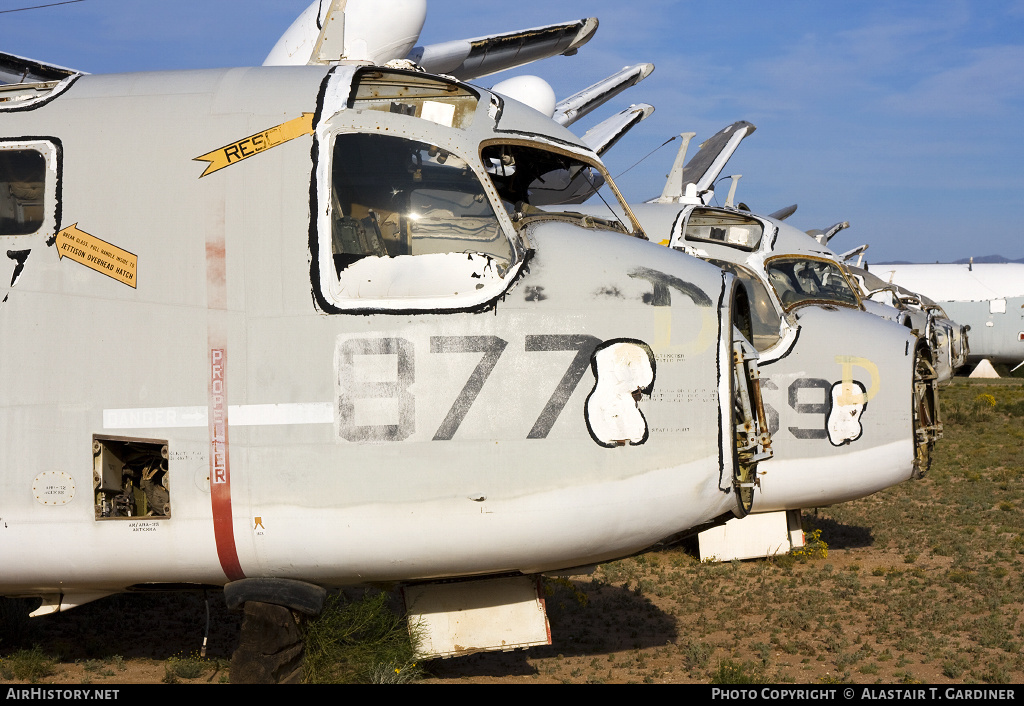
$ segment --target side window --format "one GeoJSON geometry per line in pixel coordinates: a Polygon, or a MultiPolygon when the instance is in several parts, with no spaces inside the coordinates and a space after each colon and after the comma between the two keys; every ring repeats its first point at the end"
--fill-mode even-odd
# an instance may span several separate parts
{"type": "Polygon", "coordinates": [[[36,232],[42,228],[45,220],[46,192],[46,159],[42,153],[34,149],[0,149],[0,236],[28,235],[36,232]]]}
{"type": "Polygon", "coordinates": [[[687,222],[684,235],[686,240],[716,243],[747,251],[753,251],[759,246],[763,233],[763,225],[757,219],[732,212],[694,209],[687,222]]]}
{"type": "Polygon", "coordinates": [[[764,284],[751,272],[744,268],[729,262],[713,259],[708,261],[737,276],[746,291],[750,307],[753,338],[751,342],[759,352],[764,352],[774,346],[781,339],[781,317],[764,284]]]}
{"type": "Polygon", "coordinates": [[[331,156],[328,216],[320,221],[320,286],[330,305],[339,309],[428,310],[477,306],[500,295],[510,280],[505,277],[520,260],[476,171],[468,161],[436,145],[396,136],[367,133],[342,133],[335,136],[331,156]]]}

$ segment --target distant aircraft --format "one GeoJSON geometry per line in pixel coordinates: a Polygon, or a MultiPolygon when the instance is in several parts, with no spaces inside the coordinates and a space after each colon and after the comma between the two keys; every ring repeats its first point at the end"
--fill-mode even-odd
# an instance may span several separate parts
{"type": "Polygon", "coordinates": [[[852,281],[858,285],[862,300],[867,310],[885,318],[890,318],[916,331],[929,342],[933,353],[932,363],[939,383],[948,382],[967,361],[969,350],[968,332],[970,327],[952,320],[942,306],[925,296],[894,284],[885,282],[864,268],[847,265],[847,269],[852,281]]]}
{"type": "MultiPolygon", "coordinates": [[[[402,584],[422,620],[452,615],[484,599],[489,627],[477,643],[453,633],[454,619],[431,631],[430,655],[549,642],[535,579],[645,550],[703,523],[752,510],[758,462],[771,456],[758,387],[758,356],[739,330],[752,318],[745,291],[733,274],[649,241],[595,154],[575,136],[535,110],[449,77],[380,66],[316,65],[91,76],[71,73],[0,87],[0,234],[7,252],[0,320],[0,358],[8,372],[0,396],[0,595],[40,597],[38,615],[71,608],[116,592],[224,586],[229,603],[289,620],[292,610],[315,612],[326,586],[402,584]],[[564,172],[591,177],[617,212],[540,211],[532,201],[532,187],[564,172]],[[523,605],[531,619],[507,618],[523,605]]],[[[876,392],[853,362],[836,363],[837,376],[876,392]]],[[[276,679],[295,678],[291,666],[249,655],[276,679]]],[[[845,386],[838,405],[857,397],[845,386]]]]}
{"type": "Polygon", "coordinates": [[[969,326],[970,351],[967,362],[977,363],[984,359],[996,363],[1018,366],[1024,362],[1024,263],[974,263],[968,264],[879,264],[871,266],[871,272],[883,280],[926,295],[940,305],[950,318],[963,325],[969,326]]]}

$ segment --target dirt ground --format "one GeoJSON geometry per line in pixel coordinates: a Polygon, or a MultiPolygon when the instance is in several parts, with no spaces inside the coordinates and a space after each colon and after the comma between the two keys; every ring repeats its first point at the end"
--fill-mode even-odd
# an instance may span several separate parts
{"type": "MultiPolygon", "coordinates": [[[[973,680],[966,673],[955,679],[945,675],[943,662],[909,650],[901,652],[890,641],[875,635],[868,611],[848,620],[826,611],[842,607],[833,600],[834,585],[845,577],[857,576],[865,594],[892,581],[891,574],[905,567],[905,556],[872,546],[869,528],[843,526],[819,516],[833,540],[827,555],[785,565],[774,559],[704,565],[680,548],[601,566],[592,576],[550,583],[547,601],[553,645],[508,653],[487,653],[425,663],[425,683],[704,683],[712,681],[813,684],[834,682],[955,684],[973,680]],[[825,612],[807,617],[777,611],[776,596],[793,605],[821,606],[825,612]],[[851,654],[875,657],[860,672],[850,669],[851,654]]],[[[40,621],[37,636],[47,652],[63,654],[53,673],[40,682],[56,684],[156,684],[168,681],[169,666],[177,657],[198,656],[205,630],[205,601],[200,595],[116,597],[40,621]]],[[[230,656],[239,622],[238,616],[224,609],[219,595],[210,595],[211,629],[202,675],[178,683],[227,683],[230,656]]],[[[952,557],[930,557],[915,561],[914,572],[937,575],[949,571],[952,557]]],[[[1017,670],[1012,681],[1024,681],[1024,673],[1017,670]]]]}

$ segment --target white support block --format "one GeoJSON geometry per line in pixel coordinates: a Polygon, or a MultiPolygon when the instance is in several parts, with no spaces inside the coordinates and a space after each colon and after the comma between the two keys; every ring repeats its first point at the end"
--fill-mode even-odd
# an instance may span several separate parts
{"type": "Polygon", "coordinates": [[[550,629],[536,579],[529,577],[511,578],[413,586],[404,589],[410,628],[419,632],[419,658],[451,657],[481,651],[502,651],[551,644],[550,629]]]}
{"type": "Polygon", "coordinates": [[[767,557],[787,553],[795,546],[803,546],[803,535],[800,523],[800,512],[795,510],[795,521],[785,510],[771,513],[752,514],[742,519],[733,519],[720,526],[706,530],[698,535],[699,551],[701,560],[730,561],[734,559],[746,559],[767,557]],[[798,539],[799,545],[793,540],[798,539]]]}

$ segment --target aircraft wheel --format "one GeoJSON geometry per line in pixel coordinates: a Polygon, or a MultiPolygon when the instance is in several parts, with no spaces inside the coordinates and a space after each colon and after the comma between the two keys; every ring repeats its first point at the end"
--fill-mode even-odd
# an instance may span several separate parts
{"type": "Polygon", "coordinates": [[[277,605],[250,600],[244,604],[244,617],[238,646],[232,657],[230,668],[231,683],[264,684],[296,684],[302,682],[304,649],[301,632],[295,616],[289,608],[277,605]]]}
{"type": "Polygon", "coordinates": [[[939,417],[939,406],[937,384],[937,375],[931,361],[931,356],[926,346],[918,346],[915,356],[913,391],[913,428],[915,445],[914,478],[922,478],[930,468],[933,448],[936,440],[941,437],[941,423],[939,417]]]}

